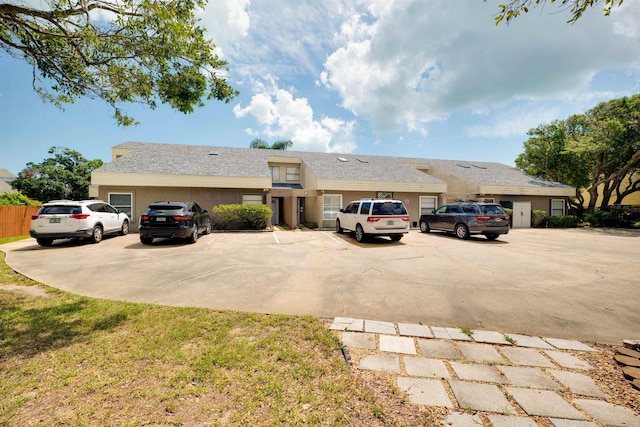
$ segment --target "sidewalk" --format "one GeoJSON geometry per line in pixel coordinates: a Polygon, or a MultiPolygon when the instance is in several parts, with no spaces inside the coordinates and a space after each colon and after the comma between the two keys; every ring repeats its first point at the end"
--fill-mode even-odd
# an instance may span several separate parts
{"type": "Polygon", "coordinates": [[[640,416],[627,407],[609,402],[613,399],[602,390],[590,375],[594,368],[586,359],[592,353],[601,351],[577,341],[536,337],[487,331],[463,331],[457,328],[447,328],[336,317],[329,329],[339,332],[346,359],[357,369],[383,372],[396,375],[397,386],[413,404],[447,408],[451,411],[445,421],[445,426],[458,427],[476,426],[511,427],[534,427],[539,425],[535,420],[557,427],[640,426],[640,416]]]}

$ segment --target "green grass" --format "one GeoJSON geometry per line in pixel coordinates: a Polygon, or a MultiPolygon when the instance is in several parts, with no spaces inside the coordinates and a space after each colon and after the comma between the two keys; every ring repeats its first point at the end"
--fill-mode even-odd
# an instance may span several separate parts
{"type": "Polygon", "coordinates": [[[0,252],[0,425],[42,426],[57,425],[91,426],[179,425],[383,425],[390,421],[375,393],[344,364],[337,339],[317,318],[246,313],[119,302],[82,297],[44,286],[14,272],[4,262],[4,254],[0,252]],[[47,298],[15,290],[16,286],[24,288],[34,286],[48,290],[47,298]]]}

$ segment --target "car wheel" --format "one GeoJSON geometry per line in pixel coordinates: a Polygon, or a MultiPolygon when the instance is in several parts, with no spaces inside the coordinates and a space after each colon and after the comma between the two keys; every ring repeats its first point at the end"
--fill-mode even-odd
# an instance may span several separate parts
{"type": "Polygon", "coordinates": [[[52,246],[53,240],[54,239],[37,238],[36,240],[38,244],[45,247],[49,247],[52,246]]]}
{"type": "Polygon", "coordinates": [[[194,224],[192,233],[189,240],[189,243],[193,244],[197,242],[198,238],[198,229],[197,224],[194,224]]]}
{"type": "Polygon", "coordinates": [[[355,233],[355,237],[358,242],[362,242],[365,238],[365,234],[363,229],[361,225],[357,223],[355,233]]]}
{"type": "Polygon", "coordinates": [[[140,236],[140,239],[141,243],[146,244],[151,244],[153,241],[153,237],[150,237],[140,236]]]}
{"type": "Polygon", "coordinates": [[[336,221],[336,229],[338,234],[341,234],[345,231],[344,230],[341,226],[340,221],[338,218],[336,221]]]}
{"type": "Polygon", "coordinates": [[[92,243],[98,243],[102,240],[103,236],[103,230],[101,226],[97,225],[93,227],[92,234],[90,238],[90,239],[92,243]]]}
{"type": "Polygon", "coordinates": [[[120,235],[127,235],[129,232],[129,224],[128,220],[124,220],[120,231],[120,235]]]}
{"type": "Polygon", "coordinates": [[[499,234],[492,233],[490,234],[486,234],[486,237],[487,239],[492,241],[497,239],[499,236],[499,234]]]}
{"type": "Polygon", "coordinates": [[[469,231],[465,224],[457,224],[455,227],[455,233],[458,238],[463,239],[468,239],[469,237],[469,231]]]}
{"type": "Polygon", "coordinates": [[[425,221],[424,221],[420,223],[420,231],[423,233],[428,233],[430,232],[430,228],[428,223],[425,221]]]}
{"type": "Polygon", "coordinates": [[[206,225],[205,229],[203,233],[203,235],[207,235],[211,233],[212,229],[212,226],[211,219],[208,219],[206,225]]]}
{"type": "Polygon", "coordinates": [[[401,240],[403,236],[402,234],[393,234],[395,235],[391,235],[390,238],[391,240],[396,242],[401,240]]]}

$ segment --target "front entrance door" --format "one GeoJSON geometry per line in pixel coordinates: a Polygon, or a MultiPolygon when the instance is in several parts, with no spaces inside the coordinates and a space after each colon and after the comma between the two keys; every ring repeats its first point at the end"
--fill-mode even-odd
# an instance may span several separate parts
{"type": "Polygon", "coordinates": [[[302,224],[306,222],[305,217],[305,211],[304,213],[305,207],[305,198],[301,197],[300,197],[298,198],[297,199],[297,224],[302,224]]]}
{"type": "Polygon", "coordinates": [[[272,226],[273,225],[279,225],[281,221],[280,214],[281,198],[277,197],[273,197],[271,200],[271,209],[273,213],[271,221],[272,226]]]}

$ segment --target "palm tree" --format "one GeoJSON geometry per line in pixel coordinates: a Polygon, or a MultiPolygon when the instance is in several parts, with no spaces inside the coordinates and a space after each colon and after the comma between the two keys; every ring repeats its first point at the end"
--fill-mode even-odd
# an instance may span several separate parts
{"type": "Polygon", "coordinates": [[[265,141],[261,139],[254,139],[250,144],[250,148],[255,149],[265,149],[282,150],[286,150],[292,146],[293,142],[289,140],[280,140],[275,142],[271,145],[265,141]]]}

